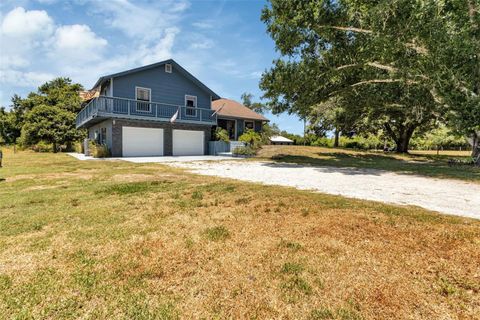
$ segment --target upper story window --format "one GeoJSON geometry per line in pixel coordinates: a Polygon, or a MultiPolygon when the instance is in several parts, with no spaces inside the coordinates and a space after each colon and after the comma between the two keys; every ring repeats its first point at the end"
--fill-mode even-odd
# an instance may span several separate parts
{"type": "Polygon", "coordinates": [[[165,72],[170,73],[172,73],[172,65],[170,64],[165,64],[165,72]]]}
{"type": "Polygon", "coordinates": [[[185,95],[185,101],[186,111],[186,115],[191,116],[196,116],[196,109],[195,109],[197,106],[197,97],[195,96],[189,95],[185,95]]]}
{"type": "Polygon", "coordinates": [[[136,103],[136,110],[139,111],[146,112],[150,112],[151,110],[150,102],[151,100],[151,90],[150,88],[136,87],[136,91],[135,96],[136,100],[141,101],[136,103]]]}

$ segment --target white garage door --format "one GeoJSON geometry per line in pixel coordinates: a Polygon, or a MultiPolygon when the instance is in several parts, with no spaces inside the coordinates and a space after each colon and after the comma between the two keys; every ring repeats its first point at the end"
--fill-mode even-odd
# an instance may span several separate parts
{"type": "Polygon", "coordinates": [[[200,155],[204,155],[204,131],[178,130],[173,130],[173,155],[176,156],[200,155]]]}
{"type": "Polygon", "coordinates": [[[164,138],[163,129],[151,128],[129,127],[123,127],[122,132],[122,141],[123,155],[124,157],[153,156],[163,156],[163,152],[164,138]]]}

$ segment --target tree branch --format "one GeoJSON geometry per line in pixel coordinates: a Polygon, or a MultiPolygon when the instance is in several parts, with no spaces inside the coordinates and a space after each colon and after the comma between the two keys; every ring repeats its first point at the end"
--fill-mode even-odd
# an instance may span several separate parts
{"type": "Polygon", "coordinates": [[[401,79],[374,79],[372,80],[368,80],[359,82],[351,85],[351,87],[355,87],[367,84],[383,83],[387,83],[404,82],[409,85],[413,84],[417,84],[420,82],[416,81],[401,79]]]}
{"type": "Polygon", "coordinates": [[[377,62],[367,62],[366,65],[380,69],[385,70],[390,72],[394,72],[398,70],[397,69],[391,66],[381,64],[377,62]]]}
{"type": "Polygon", "coordinates": [[[384,126],[387,132],[392,138],[397,144],[398,139],[399,140],[397,136],[393,130],[388,122],[384,123],[384,126]]]}
{"type": "Polygon", "coordinates": [[[397,71],[397,69],[391,66],[381,64],[377,62],[368,62],[364,64],[353,64],[343,65],[336,68],[336,70],[340,70],[348,68],[356,67],[365,66],[365,65],[380,69],[390,71],[388,72],[393,72],[397,71]]]}
{"type": "Polygon", "coordinates": [[[348,31],[360,33],[371,34],[373,33],[373,31],[366,29],[359,28],[353,27],[332,26],[331,26],[329,26],[323,25],[318,27],[328,29],[333,29],[343,31],[348,31]]]}

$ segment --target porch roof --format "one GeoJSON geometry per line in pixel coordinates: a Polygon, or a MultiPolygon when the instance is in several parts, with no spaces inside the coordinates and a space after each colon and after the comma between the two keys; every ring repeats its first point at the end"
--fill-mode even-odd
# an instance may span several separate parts
{"type": "Polygon", "coordinates": [[[262,115],[257,113],[238,102],[233,100],[223,98],[213,101],[212,102],[212,109],[219,112],[217,112],[218,117],[236,118],[252,120],[265,121],[270,121],[262,115]]]}

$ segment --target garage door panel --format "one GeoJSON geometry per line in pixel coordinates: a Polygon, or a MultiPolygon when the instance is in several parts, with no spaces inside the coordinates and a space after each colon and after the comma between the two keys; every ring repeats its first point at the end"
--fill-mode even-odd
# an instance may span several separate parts
{"type": "Polygon", "coordinates": [[[200,155],[204,155],[205,140],[204,139],[204,131],[185,130],[181,130],[173,129],[173,156],[185,156],[200,155]]]}
{"type": "Polygon", "coordinates": [[[164,152],[163,148],[164,142],[164,133],[163,129],[153,128],[129,127],[122,127],[122,148],[124,157],[159,156],[163,156],[164,152]]]}

